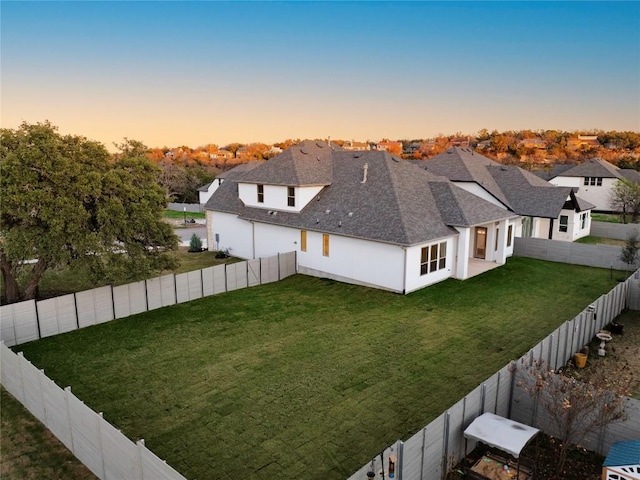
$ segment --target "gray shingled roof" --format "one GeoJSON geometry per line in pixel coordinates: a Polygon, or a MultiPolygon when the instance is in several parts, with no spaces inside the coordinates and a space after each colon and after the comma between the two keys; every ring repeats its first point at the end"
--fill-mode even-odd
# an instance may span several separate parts
{"type": "Polygon", "coordinates": [[[488,158],[474,152],[472,149],[460,147],[452,147],[443,153],[426,161],[426,170],[438,175],[442,175],[454,182],[475,182],[481,186],[506,206],[509,206],[508,199],[504,196],[502,191],[488,171],[486,167],[491,166],[500,166],[500,164],[488,158]]]}
{"type": "MultiPolygon", "coordinates": [[[[333,179],[300,213],[279,211],[275,214],[266,209],[247,207],[238,199],[237,183],[247,181],[283,185],[300,185],[290,181],[283,181],[275,176],[279,170],[286,176],[292,160],[299,156],[298,152],[283,152],[260,167],[226,180],[211,197],[205,209],[234,213],[245,219],[408,246],[458,234],[451,226],[469,226],[513,217],[512,213],[465,191],[442,177],[437,177],[383,151],[365,151],[351,152],[306,144],[308,158],[314,159],[320,153],[321,163],[326,162],[329,166],[323,166],[321,176],[331,170],[333,179]],[[367,180],[363,183],[365,163],[367,167],[367,180]],[[332,152],[323,157],[322,152],[332,152]]],[[[318,184],[317,179],[309,180],[313,175],[304,174],[301,185],[306,181],[313,185],[318,184]]]]}
{"type": "Polygon", "coordinates": [[[203,192],[209,191],[208,190],[209,186],[214,182],[210,182],[204,185],[203,185],[196,190],[203,192]]]}
{"type": "MultiPolygon", "coordinates": [[[[445,152],[422,163],[427,171],[444,176],[454,182],[475,182],[511,210],[518,215],[546,218],[557,218],[570,195],[572,188],[555,186],[534,174],[515,166],[508,166],[502,165],[467,148],[453,147],[445,152]]],[[[412,163],[420,165],[417,161],[412,163]]]]}
{"type": "Polygon", "coordinates": [[[331,159],[334,151],[339,151],[343,149],[336,145],[330,145],[325,142],[316,142],[307,140],[299,144],[291,147],[267,162],[263,167],[248,174],[243,178],[243,182],[260,184],[302,186],[319,185],[327,185],[332,182],[333,176],[331,159]],[[277,162],[272,161],[277,158],[277,162]]]}
{"type": "Polygon", "coordinates": [[[620,169],[619,171],[622,177],[623,177],[635,183],[640,183],[640,172],[637,171],[633,169],[620,169]]]}
{"type": "Polygon", "coordinates": [[[599,158],[592,158],[579,165],[577,165],[556,176],[575,177],[592,177],[615,178],[620,178],[621,174],[619,168],[604,160],[599,158]]]}

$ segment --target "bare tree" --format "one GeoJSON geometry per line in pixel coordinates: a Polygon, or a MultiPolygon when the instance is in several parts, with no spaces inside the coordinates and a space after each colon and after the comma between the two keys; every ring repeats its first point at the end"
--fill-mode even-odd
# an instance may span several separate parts
{"type": "Polygon", "coordinates": [[[560,442],[558,460],[556,466],[556,475],[561,478],[566,459],[570,448],[581,444],[589,434],[605,426],[625,419],[626,395],[630,394],[628,373],[619,369],[594,369],[582,377],[575,370],[573,376],[565,372],[557,372],[551,369],[543,362],[537,362],[528,368],[520,384],[527,394],[535,400],[538,409],[543,408],[545,425],[549,429],[548,433],[560,442]]]}
{"type": "Polygon", "coordinates": [[[634,182],[628,179],[622,178],[615,183],[611,192],[610,205],[613,210],[621,212],[623,223],[627,224],[627,215],[631,215],[631,222],[636,223],[640,214],[640,184],[634,182]]]}

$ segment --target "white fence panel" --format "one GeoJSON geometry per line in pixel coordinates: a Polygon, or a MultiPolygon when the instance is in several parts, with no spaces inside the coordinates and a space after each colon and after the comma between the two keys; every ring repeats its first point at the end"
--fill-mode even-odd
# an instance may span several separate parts
{"type": "Polygon", "coordinates": [[[230,291],[238,289],[247,287],[247,261],[240,262],[226,265],[227,291],[230,291]]]}
{"type": "Polygon", "coordinates": [[[45,375],[41,376],[41,384],[44,400],[44,405],[46,417],[46,425],[51,431],[69,450],[73,452],[73,444],[67,399],[65,391],[63,390],[45,375]]]}
{"type": "Polygon", "coordinates": [[[17,344],[16,339],[13,315],[12,305],[8,305],[4,306],[0,306],[0,341],[4,342],[7,346],[12,346],[17,344]]]}
{"type": "Polygon", "coordinates": [[[227,291],[226,276],[226,265],[220,265],[213,267],[214,294],[220,293],[223,293],[227,291]]]}
{"type": "Polygon", "coordinates": [[[40,333],[42,338],[59,334],[74,330],[78,328],[76,316],[75,296],[72,294],[37,302],[38,319],[40,328],[40,333]]]}
{"type": "Polygon", "coordinates": [[[137,444],[139,448],[142,465],[143,480],[187,480],[177,472],[164,461],[158,458],[155,454],[145,447],[143,441],[138,441],[137,444]]]}
{"type": "Polygon", "coordinates": [[[247,260],[247,269],[248,287],[256,286],[260,284],[260,259],[255,259],[253,260],[247,260]]]}
{"type": "Polygon", "coordinates": [[[280,265],[280,273],[279,280],[295,274],[296,272],[296,252],[294,251],[292,252],[284,253],[279,255],[278,257],[280,265]]]}
{"type": "Polygon", "coordinates": [[[454,465],[464,452],[463,422],[464,418],[464,398],[448,410],[447,442],[446,446],[447,450],[447,454],[444,460],[446,464],[443,466],[447,469],[449,465],[454,465]]]}
{"type": "Polygon", "coordinates": [[[426,427],[425,448],[424,447],[422,466],[421,479],[426,480],[440,480],[443,472],[442,467],[442,461],[444,454],[444,448],[446,413],[444,413],[426,427]]]}
{"type": "Polygon", "coordinates": [[[274,282],[279,280],[279,262],[278,257],[272,257],[260,259],[261,263],[260,271],[261,273],[261,283],[264,284],[274,282]]]}
{"type": "Polygon", "coordinates": [[[113,300],[111,286],[104,286],[92,290],[80,292],[76,294],[76,299],[78,322],[80,329],[92,325],[103,323],[114,319],[113,304],[113,300]]]}
{"type": "Polygon", "coordinates": [[[147,311],[146,284],[145,280],[124,285],[113,287],[113,297],[115,318],[123,318],[147,311]]]}
{"type": "Polygon", "coordinates": [[[103,453],[105,476],[105,480],[138,479],[142,478],[141,465],[139,451],[134,443],[118,430],[106,421],[101,419],[100,427],[101,441],[101,446],[103,453]]]}
{"type": "Polygon", "coordinates": [[[201,270],[195,270],[197,271],[192,271],[187,274],[189,289],[189,300],[193,300],[198,299],[203,297],[202,284],[202,277],[201,270]]]}
{"type": "MultiPolygon", "coordinates": [[[[423,455],[425,451],[424,447],[425,443],[426,428],[423,428],[406,441],[403,446],[402,467],[402,480],[417,480],[421,479],[423,455]]],[[[357,477],[361,479],[366,477],[357,477]]]]}
{"type": "Polygon", "coordinates": [[[201,270],[203,296],[205,297],[210,296],[215,294],[214,288],[213,271],[213,267],[208,267],[201,270]]]}
{"type": "Polygon", "coordinates": [[[19,303],[3,306],[1,311],[3,328],[3,339],[7,345],[20,344],[39,339],[39,333],[37,319],[36,304],[34,300],[29,300],[19,303]],[[13,335],[10,334],[8,326],[5,332],[4,324],[12,325],[13,335]],[[6,340],[4,334],[7,334],[6,340]],[[9,343],[13,339],[13,343],[9,343]]]}
{"type": "Polygon", "coordinates": [[[2,342],[0,345],[0,363],[1,361],[0,376],[1,382],[5,389],[10,393],[24,405],[24,391],[22,387],[20,358],[14,353],[2,342]]]}
{"type": "Polygon", "coordinates": [[[22,386],[24,393],[24,405],[35,417],[43,423],[46,423],[46,419],[44,407],[44,400],[40,376],[43,374],[27,360],[23,356],[21,351],[18,355],[20,358],[20,371],[22,382],[22,386]]]}
{"type": "Polygon", "coordinates": [[[73,440],[75,456],[97,476],[102,479],[105,479],[104,470],[104,466],[100,436],[100,425],[102,418],[88,407],[76,397],[68,388],[66,391],[71,421],[71,428],[73,440]]]}
{"type": "Polygon", "coordinates": [[[189,281],[187,273],[175,274],[175,283],[176,299],[177,303],[183,303],[189,301],[189,281]]]}
{"type": "Polygon", "coordinates": [[[169,274],[146,281],[147,287],[148,310],[151,310],[175,304],[176,302],[175,280],[173,274],[169,274]]]}
{"type": "Polygon", "coordinates": [[[209,267],[202,270],[202,280],[203,296],[208,296],[226,292],[226,282],[225,265],[217,265],[219,266],[209,267]]]}

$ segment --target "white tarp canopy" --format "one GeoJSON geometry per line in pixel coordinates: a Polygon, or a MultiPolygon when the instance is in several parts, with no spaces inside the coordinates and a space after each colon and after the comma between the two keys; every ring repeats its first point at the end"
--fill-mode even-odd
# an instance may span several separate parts
{"type": "Polygon", "coordinates": [[[507,419],[491,413],[484,413],[473,421],[464,432],[464,437],[474,440],[479,441],[508,453],[517,459],[525,445],[540,431],[538,429],[507,419]]]}

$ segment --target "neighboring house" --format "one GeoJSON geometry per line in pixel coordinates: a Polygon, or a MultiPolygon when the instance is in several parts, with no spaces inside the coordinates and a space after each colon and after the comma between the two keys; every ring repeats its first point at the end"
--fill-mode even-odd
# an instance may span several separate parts
{"type": "Polygon", "coordinates": [[[600,158],[593,158],[581,164],[556,173],[548,182],[555,185],[573,187],[579,196],[594,205],[594,210],[601,212],[612,212],[611,199],[613,188],[617,181],[624,178],[640,184],[640,173],[631,169],[622,169],[600,158]]]}
{"type": "Polygon", "coordinates": [[[574,150],[578,149],[582,147],[586,147],[595,148],[600,146],[597,135],[578,135],[577,138],[567,138],[567,147],[574,150]]]}
{"type": "Polygon", "coordinates": [[[403,147],[402,142],[392,141],[381,141],[376,144],[375,149],[379,151],[386,151],[392,154],[400,155],[403,151],[403,147]]]}
{"type": "Polygon", "coordinates": [[[377,151],[350,151],[322,142],[305,141],[288,149],[265,163],[244,172],[231,171],[206,205],[208,246],[212,249],[228,249],[232,256],[248,259],[271,256],[281,252],[296,251],[298,272],[403,293],[407,293],[449,278],[466,279],[482,270],[504,264],[513,251],[513,234],[516,215],[458,187],[445,178],[435,176],[385,152],[377,151]]]}
{"type": "Polygon", "coordinates": [[[525,138],[519,142],[519,146],[526,148],[542,149],[546,149],[547,146],[545,141],[543,139],[539,138],[525,138]]]}
{"type": "Polygon", "coordinates": [[[572,241],[589,235],[591,222],[590,211],[594,206],[578,197],[572,188],[555,186],[533,174],[516,166],[502,165],[467,148],[453,147],[443,153],[428,160],[411,162],[436,175],[444,176],[462,188],[523,218],[516,223],[516,236],[541,238],[566,241],[572,241]]]}
{"type": "Polygon", "coordinates": [[[367,142],[345,141],[342,147],[345,150],[353,151],[360,150],[370,150],[371,148],[369,142],[368,142],[367,142]]]}

